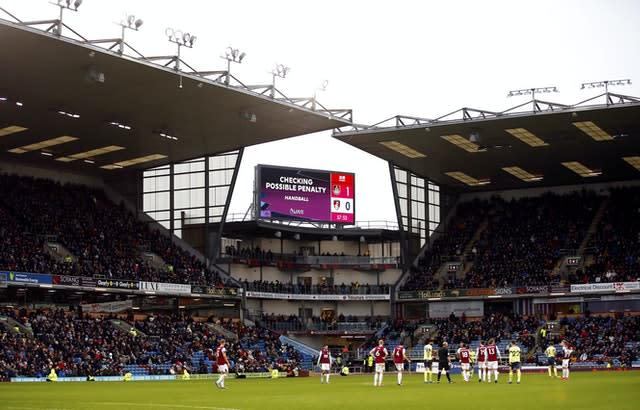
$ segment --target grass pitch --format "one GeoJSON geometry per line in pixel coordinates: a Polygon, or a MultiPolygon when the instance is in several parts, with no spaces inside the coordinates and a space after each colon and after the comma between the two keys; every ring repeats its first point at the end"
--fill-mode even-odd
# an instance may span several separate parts
{"type": "Polygon", "coordinates": [[[217,389],[212,380],[168,381],[143,382],[13,383],[0,383],[0,409],[15,410],[75,410],[79,409],[140,410],[152,409],[201,410],[239,410],[268,409],[307,410],[320,409],[357,410],[434,409],[438,410],[509,409],[533,409],[537,410],[560,409],[592,409],[635,410],[640,408],[640,371],[622,372],[572,372],[570,381],[564,382],[558,379],[550,379],[546,374],[523,374],[521,384],[507,384],[507,375],[501,374],[498,384],[478,383],[475,377],[472,382],[464,383],[459,375],[453,376],[454,384],[443,383],[439,384],[424,384],[422,374],[405,374],[403,386],[397,386],[395,373],[386,373],[383,387],[373,387],[373,375],[332,376],[330,384],[320,384],[318,376],[304,378],[227,380],[227,390],[217,389]]]}

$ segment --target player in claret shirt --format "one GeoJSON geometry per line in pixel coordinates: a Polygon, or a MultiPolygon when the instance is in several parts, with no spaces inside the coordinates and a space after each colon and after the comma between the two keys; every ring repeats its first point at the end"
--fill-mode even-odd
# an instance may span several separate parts
{"type": "Polygon", "coordinates": [[[470,377],[469,373],[470,367],[470,351],[463,342],[460,342],[459,347],[456,354],[457,357],[460,362],[464,382],[468,382],[470,377]]]}
{"type": "Polygon", "coordinates": [[[570,359],[573,352],[574,351],[567,340],[563,340],[561,343],[563,351],[562,354],[562,380],[567,381],[569,378],[569,372],[570,374],[569,367],[570,359]]]}
{"type": "Polygon", "coordinates": [[[397,383],[400,387],[402,385],[402,381],[404,368],[404,362],[409,360],[406,355],[406,350],[402,344],[400,344],[394,348],[393,353],[393,359],[397,372],[397,383]]]}
{"type": "Polygon", "coordinates": [[[476,355],[478,367],[478,382],[482,382],[486,381],[487,371],[487,361],[486,363],[487,355],[487,347],[484,340],[482,340],[478,348],[477,347],[476,355]]]}
{"type": "Polygon", "coordinates": [[[227,356],[225,347],[226,343],[224,339],[221,339],[218,346],[216,350],[216,360],[219,376],[216,385],[218,388],[225,389],[225,380],[228,375],[230,366],[227,356]]]}
{"type": "Polygon", "coordinates": [[[320,352],[318,357],[317,364],[320,368],[321,372],[321,376],[320,380],[322,384],[326,381],[327,385],[329,383],[331,362],[331,357],[328,345],[324,345],[320,352]]]}
{"type": "Polygon", "coordinates": [[[374,386],[383,386],[383,379],[385,368],[385,360],[388,355],[388,351],[384,345],[384,340],[380,339],[378,342],[378,346],[374,347],[369,353],[374,359],[375,365],[374,382],[374,386]]]}
{"type": "Polygon", "coordinates": [[[490,383],[492,373],[495,377],[495,383],[499,382],[498,381],[498,363],[501,358],[501,355],[495,343],[495,341],[493,338],[489,340],[489,344],[487,347],[487,382],[490,383]]]}

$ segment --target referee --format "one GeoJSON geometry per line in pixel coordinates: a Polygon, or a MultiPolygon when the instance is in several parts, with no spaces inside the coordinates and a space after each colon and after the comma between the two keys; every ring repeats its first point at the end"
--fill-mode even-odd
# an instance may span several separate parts
{"type": "Polygon", "coordinates": [[[446,374],[447,379],[449,383],[454,383],[451,379],[449,374],[450,366],[449,355],[448,344],[445,340],[442,345],[438,350],[439,368],[437,380],[437,383],[440,383],[441,374],[442,374],[443,370],[446,374]]]}

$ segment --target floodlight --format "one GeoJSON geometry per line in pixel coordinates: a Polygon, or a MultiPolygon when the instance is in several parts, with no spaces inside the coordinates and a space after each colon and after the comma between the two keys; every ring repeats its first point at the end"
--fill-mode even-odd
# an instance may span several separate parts
{"type": "Polygon", "coordinates": [[[122,55],[124,51],[125,39],[125,29],[129,29],[133,30],[138,31],[143,22],[141,19],[136,19],[136,15],[126,15],[125,18],[118,23],[121,27],[121,37],[119,41],[119,45],[118,52],[122,55]]]}
{"type": "Polygon", "coordinates": [[[510,97],[524,95],[532,95],[532,99],[535,100],[535,93],[543,93],[558,92],[557,87],[553,86],[551,87],[543,87],[523,89],[509,91],[507,97],[510,97]]]}
{"type": "Polygon", "coordinates": [[[230,78],[230,72],[231,62],[242,63],[242,61],[246,56],[246,52],[241,52],[237,49],[231,47],[227,47],[225,51],[225,55],[220,57],[227,60],[227,71],[225,80],[225,84],[229,86],[230,78]]]}
{"type": "Polygon", "coordinates": [[[272,71],[271,70],[272,76],[272,80],[271,97],[274,98],[275,96],[275,85],[276,77],[285,78],[290,70],[290,68],[281,64],[276,64],[276,65],[272,71]]]}
{"type": "Polygon", "coordinates": [[[605,94],[608,94],[608,87],[614,85],[612,86],[616,86],[631,85],[631,79],[621,79],[617,80],[605,80],[592,82],[582,83],[581,85],[581,89],[590,88],[596,88],[605,87],[605,94]]]}

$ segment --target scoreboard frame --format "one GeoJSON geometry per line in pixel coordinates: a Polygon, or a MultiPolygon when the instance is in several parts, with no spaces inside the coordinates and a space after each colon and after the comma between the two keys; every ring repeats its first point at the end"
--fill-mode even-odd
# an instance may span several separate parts
{"type": "Polygon", "coordinates": [[[257,164],[255,168],[254,193],[254,212],[256,219],[273,219],[347,225],[355,224],[355,173],[257,164]]]}

